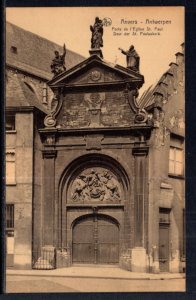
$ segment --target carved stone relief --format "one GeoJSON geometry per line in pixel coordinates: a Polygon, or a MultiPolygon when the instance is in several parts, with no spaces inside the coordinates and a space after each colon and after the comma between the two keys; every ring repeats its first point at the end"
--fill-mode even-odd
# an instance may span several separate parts
{"type": "Polygon", "coordinates": [[[86,170],[81,173],[76,177],[71,186],[69,196],[71,202],[99,202],[115,202],[119,203],[121,200],[121,190],[120,185],[117,179],[113,173],[107,169],[95,167],[95,168],[86,170]]]}
{"type": "Polygon", "coordinates": [[[100,71],[99,70],[95,70],[91,72],[90,75],[90,79],[93,81],[99,81],[100,80],[102,75],[100,71]]]}

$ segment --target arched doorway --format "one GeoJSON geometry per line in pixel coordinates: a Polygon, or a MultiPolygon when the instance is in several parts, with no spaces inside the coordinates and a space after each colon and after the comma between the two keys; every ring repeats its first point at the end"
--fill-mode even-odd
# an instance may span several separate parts
{"type": "Polygon", "coordinates": [[[119,261],[119,227],[116,221],[112,218],[108,216],[99,214],[93,214],[91,215],[85,216],[78,219],[75,223],[73,227],[72,238],[73,236],[72,255],[72,259],[73,263],[81,263],[104,264],[117,264],[119,261]]]}

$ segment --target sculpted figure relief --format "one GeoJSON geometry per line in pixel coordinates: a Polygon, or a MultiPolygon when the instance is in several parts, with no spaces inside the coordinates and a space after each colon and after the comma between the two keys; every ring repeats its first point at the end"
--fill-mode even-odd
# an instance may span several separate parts
{"type": "Polygon", "coordinates": [[[103,24],[102,20],[100,20],[97,16],[95,19],[95,22],[93,26],[91,24],[90,29],[92,33],[91,44],[91,48],[94,49],[100,49],[98,48],[103,47],[103,24]]]}
{"type": "Polygon", "coordinates": [[[54,72],[54,76],[55,76],[61,73],[66,70],[65,63],[66,47],[64,43],[63,50],[63,52],[61,56],[58,51],[53,52],[55,53],[55,57],[52,61],[51,66],[51,70],[53,74],[54,72]]]}
{"type": "Polygon", "coordinates": [[[131,45],[129,49],[130,50],[125,51],[121,48],[118,49],[122,51],[120,52],[125,55],[126,55],[127,67],[128,68],[132,69],[134,71],[139,72],[139,70],[140,58],[133,45],[131,45]]]}
{"type": "Polygon", "coordinates": [[[90,201],[94,199],[94,200],[103,201],[120,201],[120,193],[117,181],[113,176],[112,174],[109,174],[109,172],[105,170],[101,172],[93,169],[90,172],[85,175],[84,174],[77,177],[74,182],[72,188],[72,192],[71,197],[73,201],[90,201]]]}

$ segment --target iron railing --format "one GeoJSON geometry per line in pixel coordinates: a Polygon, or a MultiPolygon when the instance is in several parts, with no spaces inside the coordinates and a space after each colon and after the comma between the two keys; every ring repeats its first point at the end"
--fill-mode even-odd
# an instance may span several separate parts
{"type": "Polygon", "coordinates": [[[56,269],[56,248],[52,247],[41,247],[43,248],[38,248],[33,250],[32,253],[32,268],[35,269],[45,270],[56,269]]]}

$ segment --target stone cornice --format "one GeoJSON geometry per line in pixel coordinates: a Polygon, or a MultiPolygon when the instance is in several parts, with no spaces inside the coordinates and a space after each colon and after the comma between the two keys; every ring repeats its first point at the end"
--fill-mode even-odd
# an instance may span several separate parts
{"type": "Polygon", "coordinates": [[[51,133],[58,134],[65,133],[70,134],[85,133],[93,133],[104,132],[108,132],[116,134],[116,132],[124,132],[128,133],[129,132],[141,130],[148,131],[152,129],[152,126],[151,126],[144,124],[137,124],[127,127],[109,127],[91,128],[75,128],[63,129],[53,127],[51,128],[45,128],[39,129],[39,132],[42,134],[46,134],[51,133]]]}

